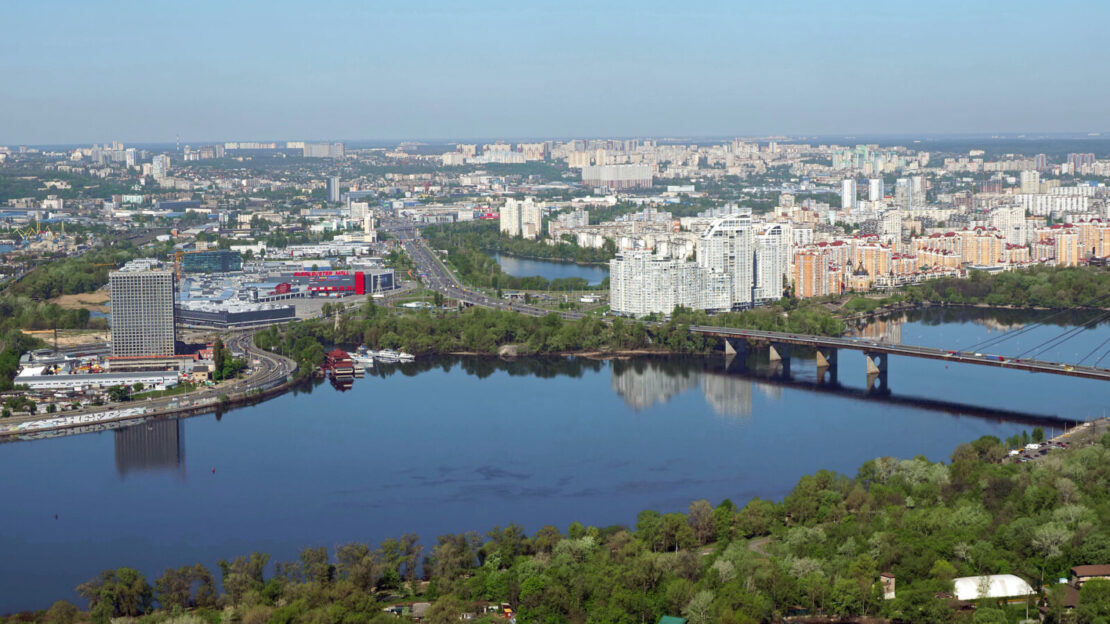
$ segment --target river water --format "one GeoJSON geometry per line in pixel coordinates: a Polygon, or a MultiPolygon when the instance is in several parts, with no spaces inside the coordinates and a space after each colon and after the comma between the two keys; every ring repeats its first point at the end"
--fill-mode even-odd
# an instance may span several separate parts
{"type": "MultiPolygon", "coordinates": [[[[304,546],[334,546],[353,540],[374,543],[413,530],[428,544],[438,535],[519,523],[530,533],[547,523],[564,530],[573,520],[593,525],[632,524],[639,510],[681,511],[694,499],[730,499],[741,506],[754,496],[780,500],[804,474],[827,468],[853,475],[861,463],[880,455],[947,460],[956,445],[988,434],[1005,437],[1037,425],[1063,426],[1044,417],[1086,419],[1102,415],[1110,390],[1103,382],[895,357],[889,362],[888,393],[867,395],[863,355],[848,351],[840,354],[840,389],[817,385],[812,356],[795,353],[789,380],[759,352],[742,361],[723,357],[662,357],[600,362],[573,358],[531,359],[509,363],[483,358],[439,358],[378,370],[339,392],[327,381],[255,406],[184,420],[155,421],[122,430],[0,445],[0,524],[0,612],[46,607],[59,598],[77,600],[72,588],[107,567],[133,566],[152,581],[168,567],[201,562],[216,572],[216,561],[257,550],[271,553],[274,561],[293,560],[304,546]]],[[[869,339],[963,348],[1032,319],[943,310],[875,323],[861,330],[869,339]]],[[[1042,358],[1075,360],[1110,336],[1110,326],[1100,325],[1042,358]]],[[[1015,340],[1025,345],[987,351],[1015,354],[1087,319],[1070,318],[1032,329],[1015,340]]]]}
{"type": "Polygon", "coordinates": [[[505,254],[494,254],[494,258],[500,265],[503,271],[516,277],[527,277],[540,276],[550,280],[561,278],[582,278],[587,280],[590,285],[599,285],[609,274],[608,267],[597,265],[583,265],[574,263],[527,259],[505,254]]]}

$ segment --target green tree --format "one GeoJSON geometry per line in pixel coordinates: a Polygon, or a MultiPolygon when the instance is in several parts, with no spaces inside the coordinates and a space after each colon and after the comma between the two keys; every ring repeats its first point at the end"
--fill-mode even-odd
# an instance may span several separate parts
{"type": "Polygon", "coordinates": [[[65,600],[58,600],[46,611],[46,620],[52,624],[73,624],[79,613],[79,609],[71,603],[65,600]]]}
{"type": "Polygon", "coordinates": [[[113,385],[108,390],[109,399],[113,402],[121,402],[130,400],[131,394],[130,390],[126,386],[120,385],[113,385]]]}
{"type": "Polygon", "coordinates": [[[217,337],[213,347],[213,356],[214,372],[213,376],[216,381],[222,381],[226,363],[229,358],[221,338],[217,337]]]}
{"type": "Polygon", "coordinates": [[[1092,579],[1084,583],[1079,593],[1079,601],[1077,609],[1077,614],[1081,623],[1086,624],[1104,623],[1110,620],[1110,580],[1104,579],[1092,579]]]}
{"type": "Polygon", "coordinates": [[[449,594],[438,598],[429,608],[426,615],[426,621],[430,624],[457,624],[460,620],[464,612],[464,606],[462,601],[455,595],[449,594]]]}
{"type": "Polygon", "coordinates": [[[712,613],[713,593],[707,590],[701,590],[693,596],[682,611],[683,616],[687,619],[690,624],[708,624],[714,621],[712,613]]]}
{"type": "Polygon", "coordinates": [[[77,587],[77,593],[89,601],[90,613],[97,624],[106,624],[110,618],[127,616],[134,617],[145,614],[150,610],[152,599],[152,589],[141,573],[131,568],[124,567],[113,570],[105,570],[96,578],[77,587]]]}

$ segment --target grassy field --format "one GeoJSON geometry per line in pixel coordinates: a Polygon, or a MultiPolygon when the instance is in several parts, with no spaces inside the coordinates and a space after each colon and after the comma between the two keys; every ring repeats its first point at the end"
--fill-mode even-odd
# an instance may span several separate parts
{"type": "Polygon", "coordinates": [[[132,400],[142,400],[148,398],[155,398],[178,395],[196,390],[197,384],[191,383],[184,383],[165,390],[153,391],[137,393],[132,395],[132,400]]]}
{"type": "Polygon", "coordinates": [[[107,313],[111,310],[108,305],[109,295],[106,290],[98,290],[93,292],[76,294],[62,295],[49,300],[50,303],[54,303],[65,309],[75,309],[86,308],[92,311],[107,313]]]}

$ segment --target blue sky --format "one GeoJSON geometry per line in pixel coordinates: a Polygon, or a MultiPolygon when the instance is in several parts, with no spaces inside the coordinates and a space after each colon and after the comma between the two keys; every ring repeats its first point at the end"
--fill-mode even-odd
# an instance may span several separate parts
{"type": "Polygon", "coordinates": [[[281,2],[65,2],[39,0],[0,3],[0,144],[173,141],[280,139],[428,139],[432,138],[892,133],[1081,132],[1110,130],[1110,1],[850,2],[573,2],[281,2]]]}

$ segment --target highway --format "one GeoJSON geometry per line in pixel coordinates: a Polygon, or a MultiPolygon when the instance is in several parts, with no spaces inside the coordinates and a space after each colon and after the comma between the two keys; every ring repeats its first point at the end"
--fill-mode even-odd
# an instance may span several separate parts
{"type": "Polygon", "coordinates": [[[544,316],[554,313],[569,321],[584,318],[584,314],[578,312],[556,311],[528,305],[508,302],[467,289],[445,267],[429,248],[413,225],[405,222],[389,221],[383,225],[396,235],[424,277],[425,286],[446,296],[471,305],[494,309],[509,310],[533,316],[544,316]]]}
{"type": "MultiPolygon", "coordinates": [[[[690,331],[709,336],[750,340],[761,343],[788,344],[823,349],[851,349],[873,354],[883,354],[922,358],[1035,372],[1103,380],[1110,380],[1110,370],[1087,366],[1018,358],[1001,355],[970,351],[949,350],[918,346],[885,344],[862,339],[818,336],[711,326],[691,326],[690,331]]],[[[553,311],[532,306],[510,303],[468,290],[447,270],[419,235],[419,231],[413,224],[394,220],[386,224],[398,237],[418,268],[426,276],[425,285],[447,296],[469,304],[490,308],[511,310],[534,316],[545,316],[553,311]]],[[[586,315],[576,312],[554,312],[567,320],[581,319],[586,315]]]]}
{"type": "MultiPolygon", "coordinates": [[[[58,412],[54,414],[40,414],[6,419],[3,424],[10,426],[62,416],[89,414],[127,407],[141,407],[147,410],[143,417],[155,416],[162,413],[170,413],[217,405],[222,394],[234,398],[245,397],[255,391],[263,391],[277,385],[295,371],[296,363],[279,355],[260,350],[253,346],[253,331],[246,331],[232,335],[225,344],[234,353],[243,354],[248,363],[249,373],[243,378],[228,381],[213,387],[206,387],[184,394],[91,407],[80,410],[58,412]]],[[[0,430],[0,440],[6,433],[0,430]]],[[[36,429],[36,431],[44,431],[49,429],[36,429]]]]}

